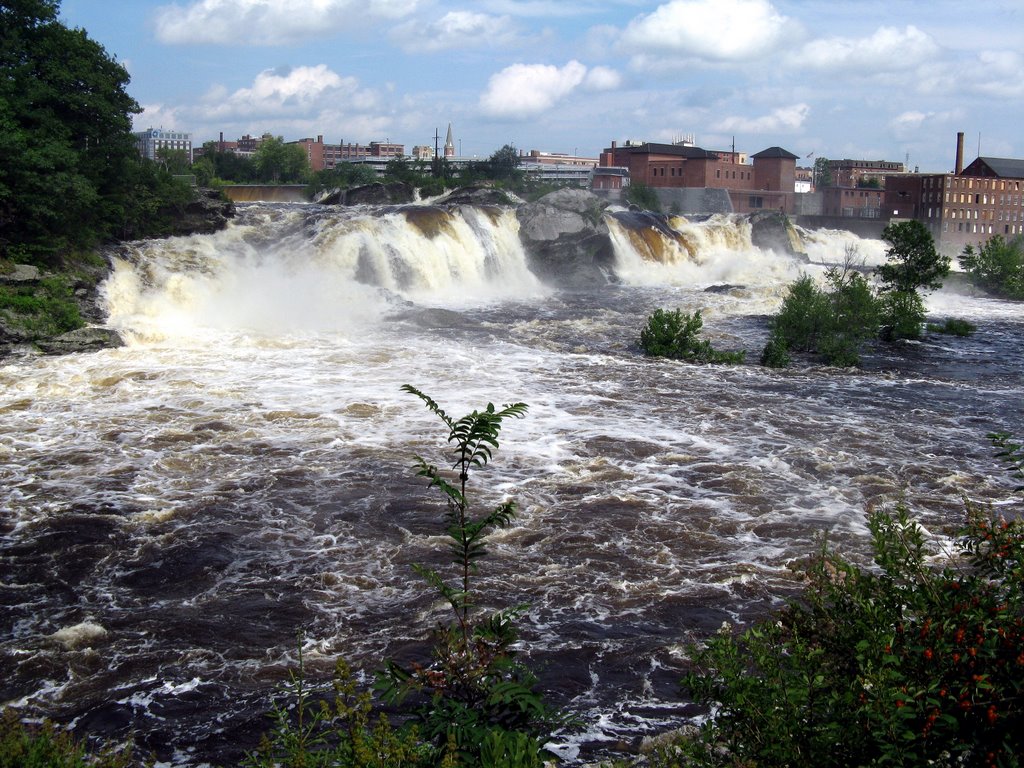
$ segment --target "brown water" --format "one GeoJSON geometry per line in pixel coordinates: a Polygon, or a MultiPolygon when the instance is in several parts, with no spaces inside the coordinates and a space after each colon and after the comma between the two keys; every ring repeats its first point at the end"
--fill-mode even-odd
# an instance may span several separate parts
{"type": "MultiPolygon", "coordinates": [[[[997,428],[1022,434],[1022,315],[1016,305],[944,292],[929,299],[933,314],[967,317],[980,327],[968,340],[933,337],[898,353],[881,347],[860,371],[688,365],[642,357],[634,343],[644,319],[656,307],[703,309],[706,335],[720,348],[744,348],[755,362],[788,279],[821,268],[751,248],[735,219],[695,226],[696,256],[650,259],[620,243],[619,285],[591,293],[553,293],[531,276],[515,235],[514,220],[462,211],[430,238],[395,212],[340,213],[316,208],[252,206],[225,234],[144,244],[126,251],[108,285],[111,324],[129,335],[128,347],[89,355],[11,360],[0,368],[0,701],[87,731],[135,739],[169,765],[232,764],[257,741],[272,694],[295,660],[299,632],[312,676],[323,683],[340,654],[369,674],[382,658],[416,655],[443,609],[411,570],[412,563],[443,564],[436,537],[444,509],[413,474],[413,454],[442,461],[438,423],[401,385],[413,383],[457,416],[489,401],[529,403],[528,418],[507,423],[499,452],[476,486],[485,504],[511,495],[521,507],[515,527],[495,535],[481,583],[487,605],[530,604],[523,622],[524,653],[553,699],[579,715],[585,726],[560,736],[557,747],[569,758],[589,758],[606,746],[676,724],[690,712],[677,687],[686,642],[761,614],[796,587],[790,567],[814,551],[823,531],[850,553],[865,552],[865,507],[904,496],[936,538],[960,515],[959,493],[1001,500],[1009,487],[984,435],[997,428]],[[720,283],[741,286],[712,294],[703,289],[720,283]]],[[[808,243],[814,260],[842,259],[848,238],[826,232],[808,243]]],[[[879,244],[863,242],[865,256],[878,258],[879,244]]]]}

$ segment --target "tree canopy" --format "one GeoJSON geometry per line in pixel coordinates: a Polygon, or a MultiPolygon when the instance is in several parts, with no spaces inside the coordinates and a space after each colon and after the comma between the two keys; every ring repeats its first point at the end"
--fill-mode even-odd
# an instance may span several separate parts
{"type": "Polygon", "coordinates": [[[889,224],[882,232],[882,239],[888,243],[887,263],[878,267],[877,272],[883,283],[883,289],[910,293],[919,290],[935,290],[941,287],[943,279],[949,274],[950,258],[936,252],[933,238],[925,225],[915,220],[902,222],[889,224]]]}
{"type": "Polygon", "coordinates": [[[58,21],[59,2],[55,0],[5,0],[0,5],[0,155],[5,159],[0,166],[0,253],[13,249],[42,258],[62,249],[84,247],[102,239],[123,223],[132,174],[127,166],[136,159],[130,117],[142,109],[126,91],[129,73],[83,30],[67,28],[58,21]]]}
{"type": "Polygon", "coordinates": [[[306,181],[310,171],[309,160],[303,147],[298,144],[286,144],[281,137],[266,136],[256,150],[253,160],[261,181],[279,183],[296,183],[306,181]]]}

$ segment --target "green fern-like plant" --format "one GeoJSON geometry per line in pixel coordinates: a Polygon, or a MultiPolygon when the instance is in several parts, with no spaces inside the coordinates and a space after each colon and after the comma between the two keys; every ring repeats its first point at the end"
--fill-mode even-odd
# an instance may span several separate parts
{"type": "Polygon", "coordinates": [[[506,765],[510,768],[532,768],[541,762],[544,741],[568,719],[542,699],[534,674],[515,658],[514,646],[518,639],[515,621],[525,608],[518,606],[489,613],[479,609],[473,578],[487,552],[485,538],[491,531],[509,526],[515,517],[515,503],[506,500],[492,510],[477,514],[469,496],[470,474],[487,466],[499,444],[498,439],[504,420],[524,417],[528,407],[522,402],[497,408],[492,404],[457,419],[448,415],[432,398],[408,384],[401,389],[419,398],[445,426],[451,472],[443,471],[422,457],[416,456],[417,474],[429,480],[429,488],[437,488],[446,502],[444,525],[455,576],[420,565],[414,569],[445,598],[455,619],[435,629],[431,662],[405,667],[391,660],[378,676],[377,688],[383,699],[413,717],[422,738],[434,746],[439,756],[455,757],[461,766],[506,765]]]}

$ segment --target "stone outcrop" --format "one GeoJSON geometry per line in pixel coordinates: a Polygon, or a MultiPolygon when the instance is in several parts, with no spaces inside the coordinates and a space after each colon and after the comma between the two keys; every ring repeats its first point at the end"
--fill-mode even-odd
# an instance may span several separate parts
{"type": "Polygon", "coordinates": [[[209,234],[225,229],[229,220],[235,216],[234,203],[222,196],[217,189],[199,189],[196,199],[186,205],[180,216],[173,216],[167,236],[186,236],[196,234],[209,234]]]}
{"type": "Polygon", "coordinates": [[[779,212],[763,212],[750,215],[752,244],[759,248],[771,250],[781,254],[785,254],[806,260],[802,239],[786,215],[779,212]]]}
{"type": "Polygon", "coordinates": [[[405,204],[413,202],[415,197],[415,192],[412,186],[404,182],[378,183],[380,182],[341,190],[334,190],[318,199],[319,203],[330,205],[394,205],[405,204]]]}
{"type": "Polygon", "coordinates": [[[486,184],[480,184],[458,188],[437,199],[433,202],[438,205],[468,205],[491,206],[508,206],[521,202],[505,191],[486,184]]]}
{"type": "Polygon", "coordinates": [[[90,352],[102,349],[123,346],[124,342],[119,333],[112,329],[101,327],[89,326],[72,331],[53,338],[35,341],[35,345],[46,354],[66,354],[78,352],[90,352]]]}
{"type": "Polygon", "coordinates": [[[532,271],[545,281],[561,287],[582,288],[605,285],[613,280],[614,253],[606,224],[603,219],[605,203],[591,192],[579,189],[564,189],[549,194],[534,203],[526,203],[517,208],[521,240],[527,253],[532,271]]]}

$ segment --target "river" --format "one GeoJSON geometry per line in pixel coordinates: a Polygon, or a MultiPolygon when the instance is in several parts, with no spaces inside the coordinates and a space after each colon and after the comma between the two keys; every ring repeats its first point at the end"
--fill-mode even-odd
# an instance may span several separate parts
{"type": "Polygon", "coordinates": [[[779,372],[757,366],[770,314],[779,308],[787,284],[803,272],[819,275],[852,247],[869,266],[884,259],[884,244],[836,232],[804,233],[811,264],[752,247],[742,221],[728,216],[677,226],[688,234],[651,259],[615,221],[617,281],[598,291],[557,291],[534,278],[518,240],[514,215],[465,208],[426,232],[398,212],[252,204],[221,234],[131,244],[121,250],[105,289],[110,325],[123,333],[127,346],[91,354],[7,359],[0,367],[0,702],[92,733],[134,740],[166,765],[233,764],[257,742],[274,691],[293,667],[300,642],[311,678],[322,684],[340,655],[368,675],[383,658],[422,655],[426,634],[445,609],[412,570],[413,563],[444,565],[438,534],[444,507],[414,474],[414,455],[443,463],[441,423],[400,386],[414,384],[456,417],[490,402],[527,402],[527,418],[507,422],[492,464],[472,480],[480,504],[512,497],[520,507],[514,526],[495,535],[479,580],[485,605],[525,604],[523,654],[554,702],[578,714],[584,725],[558,737],[556,748],[570,762],[677,724],[692,712],[677,688],[688,642],[761,615],[798,587],[791,567],[817,550],[822,534],[856,558],[866,552],[865,509],[903,497],[938,542],[963,513],[959,494],[1000,502],[1011,487],[985,436],[995,429],[1023,434],[1024,316],[1017,305],[946,289],[927,297],[931,316],[968,318],[979,330],[967,339],[929,335],[919,344],[870,350],[860,371],[800,365],[779,372]],[[747,349],[747,364],[705,367],[643,357],[635,342],[647,315],[657,307],[703,310],[705,335],[720,349],[747,349]]]}

